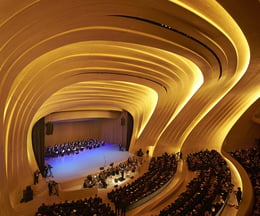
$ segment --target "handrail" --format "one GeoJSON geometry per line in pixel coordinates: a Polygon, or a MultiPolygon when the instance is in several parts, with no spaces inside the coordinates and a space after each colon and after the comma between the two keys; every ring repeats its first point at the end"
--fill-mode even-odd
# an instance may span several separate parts
{"type": "Polygon", "coordinates": [[[131,210],[137,207],[138,207],[144,203],[150,200],[163,191],[170,183],[174,178],[174,176],[170,178],[169,181],[164,184],[164,185],[154,192],[143,198],[139,200],[133,204],[128,206],[127,209],[127,211],[131,210]]]}

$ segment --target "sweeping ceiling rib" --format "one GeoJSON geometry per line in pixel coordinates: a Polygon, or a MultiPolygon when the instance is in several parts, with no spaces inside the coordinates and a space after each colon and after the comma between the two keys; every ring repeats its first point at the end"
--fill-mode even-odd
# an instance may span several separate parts
{"type": "Polygon", "coordinates": [[[220,79],[222,75],[222,67],[221,62],[219,58],[215,52],[209,47],[205,44],[197,39],[181,31],[180,31],[173,27],[169,25],[160,23],[150,20],[138,17],[134,17],[125,15],[110,15],[108,16],[113,16],[124,17],[130,19],[134,19],[145,22],[151,23],[151,24],[159,26],[166,29],[170,31],[172,31],[192,40],[203,46],[207,49],[213,54],[217,61],[219,66],[219,75],[218,79],[220,79]]]}

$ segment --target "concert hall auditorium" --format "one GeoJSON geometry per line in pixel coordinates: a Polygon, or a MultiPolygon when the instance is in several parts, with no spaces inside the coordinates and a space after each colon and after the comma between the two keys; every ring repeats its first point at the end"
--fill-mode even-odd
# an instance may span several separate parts
{"type": "Polygon", "coordinates": [[[179,0],[0,0],[0,184],[0,216],[240,216],[260,216],[260,28],[260,0],[199,0],[193,1],[179,0]]]}

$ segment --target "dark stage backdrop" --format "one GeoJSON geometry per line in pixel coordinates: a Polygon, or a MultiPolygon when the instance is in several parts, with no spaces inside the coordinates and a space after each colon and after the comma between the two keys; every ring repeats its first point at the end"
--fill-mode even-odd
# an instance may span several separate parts
{"type": "Polygon", "coordinates": [[[132,136],[133,128],[133,118],[131,114],[127,112],[127,128],[126,143],[126,149],[128,152],[130,145],[132,136]]]}
{"type": "Polygon", "coordinates": [[[42,118],[35,124],[32,130],[32,141],[33,149],[36,161],[41,172],[42,173],[43,173],[44,167],[44,153],[45,135],[45,122],[44,118],[42,118]]]}

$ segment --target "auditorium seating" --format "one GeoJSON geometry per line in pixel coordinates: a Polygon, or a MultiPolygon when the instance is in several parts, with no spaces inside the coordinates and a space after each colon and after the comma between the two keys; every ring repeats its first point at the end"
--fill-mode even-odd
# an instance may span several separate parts
{"type": "Polygon", "coordinates": [[[90,216],[96,215],[103,216],[115,216],[115,214],[110,205],[108,204],[103,203],[103,201],[101,197],[95,196],[94,198],[92,197],[87,198],[74,201],[65,201],[61,203],[58,204],[46,205],[43,203],[38,209],[38,210],[35,215],[38,216],[43,216],[47,215],[48,216],[55,215],[68,216],[66,215],[73,216],[79,215],[90,216]]]}
{"type": "Polygon", "coordinates": [[[175,173],[177,169],[177,161],[174,154],[169,154],[165,153],[161,156],[152,158],[149,165],[148,171],[146,172],[140,177],[129,184],[123,186],[112,190],[112,191],[107,194],[109,199],[117,205],[119,205],[117,202],[123,198],[127,199],[128,204],[127,205],[127,209],[131,209],[134,204],[141,200],[145,198],[149,195],[155,192],[165,185],[169,181],[171,180],[175,173]]]}
{"type": "Polygon", "coordinates": [[[230,152],[230,155],[236,159],[244,168],[248,174],[249,176],[254,189],[254,195],[255,199],[254,206],[252,214],[252,216],[255,216],[260,215],[260,174],[259,170],[260,170],[259,146],[256,146],[251,148],[245,149],[241,149],[230,152]]]}
{"type": "Polygon", "coordinates": [[[199,175],[193,179],[186,187],[186,191],[180,194],[178,198],[172,203],[160,211],[159,216],[172,215],[181,216],[185,215],[190,216],[199,215],[197,216],[206,215],[217,215],[221,210],[224,204],[228,197],[230,191],[232,187],[231,180],[231,173],[225,161],[217,151],[213,150],[207,150],[195,153],[189,154],[187,157],[188,168],[193,171],[199,171],[199,175]]]}

